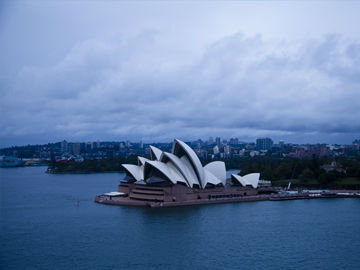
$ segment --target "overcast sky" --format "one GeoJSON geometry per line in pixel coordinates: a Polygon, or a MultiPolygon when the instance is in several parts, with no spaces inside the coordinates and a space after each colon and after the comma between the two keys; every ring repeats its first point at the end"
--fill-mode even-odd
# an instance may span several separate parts
{"type": "Polygon", "coordinates": [[[0,147],[61,141],[126,140],[150,142],[170,141],[174,138],[189,140],[219,136],[223,138],[237,137],[244,141],[252,141],[261,136],[270,136],[276,143],[279,139],[297,143],[350,143],[360,135],[360,1],[243,1],[231,2],[181,1],[177,2],[103,1],[0,1],[0,147]]]}

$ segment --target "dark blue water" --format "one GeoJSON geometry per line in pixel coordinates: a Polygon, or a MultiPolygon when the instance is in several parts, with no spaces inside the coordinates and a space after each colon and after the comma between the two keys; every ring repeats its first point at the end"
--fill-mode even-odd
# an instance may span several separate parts
{"type": "Polygon", "coordinates": [[[96,194],[115,190],[122,174],[60,175],[48,175],[44,173],[45,167],[28,168],[0,169],[1,185],[1,232],[0,269],[167,269],[342,269],[360,269],[360,199],[334,199],[274,202],[258,202],[174,208],[170,209],[156,209],[110,206],[96,204],[92,201],[96,194]]]}

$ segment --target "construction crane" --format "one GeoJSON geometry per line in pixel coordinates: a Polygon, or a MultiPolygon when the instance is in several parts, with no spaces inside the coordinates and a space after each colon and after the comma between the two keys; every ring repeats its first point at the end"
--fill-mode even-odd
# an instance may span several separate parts
{"type": "Polygon", "coordinates": [[[292,174],[289,180],[289,181],[288,185],[287,190],[290,190],[291,184],[291,180],[293,179],[295,171],[297,166],[297,161],[292,172],[292,174]]]}

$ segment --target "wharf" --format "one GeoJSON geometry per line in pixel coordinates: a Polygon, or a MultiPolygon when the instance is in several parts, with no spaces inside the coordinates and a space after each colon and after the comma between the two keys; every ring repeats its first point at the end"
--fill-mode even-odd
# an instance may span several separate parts
{"type": "Polygon", "coordinates": [[[196,205],[213,204],[229,203],[242,202],[265,201],[276,201],[293,200],[316,199],[343,198],[360,198],[360,191],[332,191],[325,193],[309,193],[287,194],[270,194],[252,195],[240,197],[226,198],[221,198],[203,199],[182,201],[162,202],[146,202],[142,201],[132,200],[128,197],[113,197],[101,195],[95,197],[95,202],[103,204],[125,206],[145,206],[155,208],[196,205]]]}

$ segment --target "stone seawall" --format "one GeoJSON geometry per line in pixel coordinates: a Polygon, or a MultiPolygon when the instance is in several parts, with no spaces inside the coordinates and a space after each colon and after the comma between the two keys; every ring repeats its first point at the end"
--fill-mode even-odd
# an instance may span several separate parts
{"type": "Polygon", "coordinates": [[[264,201],[275,201],[292,200],[315,199],[343,198],[360,198],[360,193],[356,191],[350,191],[338,193],[334,191],[330,193],[310,193],[288,194],[264,195],[266,194],[260,195],[239,197],[235,198],[202,199],[196,200],[183,201],[167,202],[150,202],[138,201],[132,200],[127,197],[120,197],[110,198],[106,196],[95,196],[95,202],[98,203],[111,205],[128,206],[146,206],[155,208],[168,207],[183,206],[198,205],[211,204],[230,203],[241,202],[264,201]]]}

